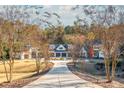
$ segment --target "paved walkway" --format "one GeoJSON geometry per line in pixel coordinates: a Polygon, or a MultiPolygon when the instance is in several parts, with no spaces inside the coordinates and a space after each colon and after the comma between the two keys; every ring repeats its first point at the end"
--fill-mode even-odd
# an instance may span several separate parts
{"type": "Polygon", "coordinates": [[[96,88],[101,87],[85,80],[81,79],[75,75],[70,71],[69,70],[66,65],[67,62],[61,61],[56,61],[54,66],[48,73],[43,76],[42,76],[37,80],[25,86],[25,88],[67,88],[65,87],[69,88],[67,87],[74,88],[89,87],[98,87],[96,88]]]}

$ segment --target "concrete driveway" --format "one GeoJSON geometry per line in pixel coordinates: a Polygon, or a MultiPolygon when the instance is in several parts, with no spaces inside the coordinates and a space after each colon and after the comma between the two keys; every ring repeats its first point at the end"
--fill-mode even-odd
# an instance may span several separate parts
{"type": "Polygon", "coordinates": [[[68,87],[72,88],[76,88],[87,87],[89,87],[93,88],[98,87],[96,88],[101,87],[97,85],[82,79],[81,79],[75,75],[70,71],[69,70],[66,65],[67,61],[53,61],[55,64],[53,68],[46,74],[43,76],[42,76],[37,80],[25,86],[25,88],[70,88],[68,87]]]}

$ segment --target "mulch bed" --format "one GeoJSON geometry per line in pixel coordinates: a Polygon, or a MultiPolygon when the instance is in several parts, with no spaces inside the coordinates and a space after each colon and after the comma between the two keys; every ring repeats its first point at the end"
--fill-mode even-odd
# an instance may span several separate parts
{"type": "Polygon", "coordinates": [[[21,79],[15,80],[14,79],[11,83],[5,82],[4,82],[0,84],[0,88],[20,88],[36,80],[42,76],[43,75],[47,73],[53,66],[54,65],[50,65],[52,66],[46,67],[47,68],[43,70],[45,71],[42,71],[38,74],[34,74],[31,76],[26,77],[21,79]]]}
{"type": "Polygon", "coordinates": [[[96,84],[103,87],[104,88],[124,88],[124,84],[121,83],[117,81],[114,81],[110,83],[106,83],[106,80],[102,79],[100,79],[92,75],[85,72],[79,71],[80,70],[75,68],[73,63],[71,62],[69,63],[67,63],[67,65],[69,69],[72,73],[76,75],[80,78],[88,81],[96,84]]]}

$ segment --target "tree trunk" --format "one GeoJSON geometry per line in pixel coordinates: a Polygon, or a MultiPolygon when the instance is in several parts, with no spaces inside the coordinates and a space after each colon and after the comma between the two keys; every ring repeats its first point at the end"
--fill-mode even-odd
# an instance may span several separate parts
{"type": "Polygon", "coordinates": [[[36,69],[38,75],[40,72],[40,60],[38,54],[36,52],[36,69]]]}
{"type": "Polygon", "coordinates": [[[13,74],[13,70],[14,60],[12,59],[10,59],[10,66],[9,64],[10,68],[10,73],[9,80],[10,84],[12,82],[13,74]]]}
{"type": "Polygon", "coordinates": [[[36,70],[38,75],[39,73],[39,64],[37,63],[39,63],[37,59],[36,60],[36,70]]]}
{"type": "Polygon", "coordinates": [[[49,58],[45,57],[44,59],[45,63],[46,67],[47,66],[49,58]]]}
{"type": "Polygon", "coordinates": [[[76,66],[75,59],[73,57],[73,62],[75,68],[76,66]]]}
{"type": "Polygon", "coordinates": [[[9,81],[8,74],[5,61],[3,61],[3,63],[5,71],[7,82],[9,81]]]}
{"type": "Polygon", "coordinates": [[[111,81],[110,69],[109,60],[107,59],[105,59],[105,63],[106,73],[107,83],[110,83],[111,81]]]}
{"type": "Polygon", "coordinates": [[[112,74],[111,81],[113,81],[115,77],[115,68],[112,67],[112,74]]]}
{"type": "Polygon", "coordinates": [[[12,78],[12,66],[10,66],[10,74],[9,81],[11,84],[12,78]]]}
{"type": "Polygon", "coordinates": [[[113,81],[115,77],[116,64],[116,61],[113,61],[112,64],[112,74],[111,81],[113,81]]]}
{"type": "MultiPolygon", "coordinates": [[[[3,52],[4,51],[2,43],[1,44],[1,48],[0,46],[1,50],[0,48],[1,51],[0,52],[2,57],[1,60],[2,60],[5,72],[7,83],[9,80],[8,73],[5,60],[6,60],[6,59],[3,52]]],[[[2,41],[1,40],[1,42],[2,42],[2,41]]]]}

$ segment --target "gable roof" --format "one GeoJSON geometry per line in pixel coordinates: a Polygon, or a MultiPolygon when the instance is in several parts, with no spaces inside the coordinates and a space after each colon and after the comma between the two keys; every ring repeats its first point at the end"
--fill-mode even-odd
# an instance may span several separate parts
{"type": "Polygon", "coordinates": [[[55,44],[55,48],[54,51],[59,52],[63,52],[68,50],[68,45],[64,44],[57,44],[56,46],[55,44]]]}
{"type": "Polygon", "coordinates": [[[60,51],[58,50],[65,51],[66,49],[66,47],[64,45],[60,45],[56,47],[56,50],[60,51]]]}

